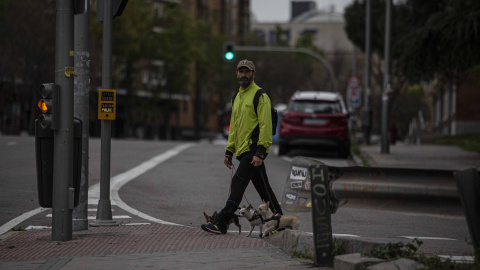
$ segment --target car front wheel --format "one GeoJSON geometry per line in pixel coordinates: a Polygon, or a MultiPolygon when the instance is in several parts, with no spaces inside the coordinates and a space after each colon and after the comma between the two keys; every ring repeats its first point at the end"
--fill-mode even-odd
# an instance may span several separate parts
{"type": "Polygon", "coordinates": [[[346,141],[348,142],[342,143],[339,149],[339,156],[342,158],[348,158],[350,155],[350,142],[346,141]]]}

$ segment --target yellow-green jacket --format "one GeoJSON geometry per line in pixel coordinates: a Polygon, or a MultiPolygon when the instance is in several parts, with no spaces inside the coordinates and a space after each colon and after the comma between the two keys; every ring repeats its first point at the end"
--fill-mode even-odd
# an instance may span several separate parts
{"type": "Polygon", "coordinates": [[[271,102],[267,94],[263,94],[260,96],[256,115],[253,103],[255,94],[260,87],[253,82],[244,90],[240,88],[232,105],[232,110],[228,140],[226,151],[227,156],[234,154],[238,157],[247,152],[251,151],[257,154],[266,156],[272,143],[272,131],[271,108],[271,102]]]}

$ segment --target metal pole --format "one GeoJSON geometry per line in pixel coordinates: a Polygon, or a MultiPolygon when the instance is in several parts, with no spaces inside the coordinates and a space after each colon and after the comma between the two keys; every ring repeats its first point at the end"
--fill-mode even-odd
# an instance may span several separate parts
{"type": "Polygon", "coordinates": [[[74,48],[75,54],[74,58],[75,66],[75,71],[78,77],[75,77],[74,84],[74,116],[82,121],[82,155],[81,180],[79,193],[79,202],[73,213],[73,231],[88,230],[88,193],[89,183],[88,179],[89,169],[88,163],[89,151],[89,111],[90,69],[89,40],[89,19],[90,1],[86,1],[86,10],[84,14],[74,15],[74,22],[75,27],[74,32],[74,48]]]}
{"type": "Polygon", "coordinates": [[[381,153],[386,154],[390,153],[389,152],[388,123],[388,115],[389,97],[391,93],[391,70],[390,72],[391,62],[390,50],[391,42],[391,7],[392,5],[391,0],[386,0],[386,6],[385,41],[385,46],[384,65],[385,69],[384,74],[384,89],[382,97],[382,118],[381,141],[381,153]]]}
{"type": "Polygon", "coordinates": [[[352,76],[356,76],[357,59],[357,47],[354,46],[353,50],[352,67],[352,76]]]}
{"type": "Polygon", "coordinates": [[[266,46],[268,47],[258,46],[236,46],[235,49],[237,51],[248,51],[257,52],[261,51],[272,52],[292,52],[303,53],[311,56],[320,61],[323,66],[327,69],[327,72],[331,80],[332,88],[332,92],[337,92],[336,82],[333,70],[330,64],[322,57],[318,54],[308,49],[301,48],[279,47],[272,47],[266,46]]]}
{"type": "MultiPolygon", "coordinates": [[[[110,196],[110,166],[111,144],[111,120],[101,120],[101,160],[100,183],[100,197],[98,205],[96,219],[89,226],[115,226],[119,225],[118,222],[112,220],[112,216],[110,196]]],[[[102,59],[102,85],[103,89],[111,89],[112,83],[112,31],[113,25],[112,0],[104,0],[103,36],[102,59]]]]}
{"type": "Polygon", "coordinates": [[[73,31],[74,29],[73,0],[56,0],[56,33],[55,56],[55,83],[59,86],[60,92],[60,101],[58,105],[59,118],[58,129],[54,131],[54,162],[53,185],[52,216],[52,241],[67,241],[72,239],[72,220],[73,198],[69,188],[73,186],[73,110],[73,85],[74,81],[73,76],[66,72],[68,68],[73,68],[74,60],[72,55],[74,42],[73,31]]]}
{"type": "Polygon", "coordinates": [[[366,144],[370,144],[370,132],[372,123],[371,122],[370,96],[370,70],[371,48],[371,41],[370,43],[371,35],[371,0],[366,0],[366,26],[365,33],[366,31],[365,46],[366,50],[365,69],[365,79],[364,103],[362,117],[362,123],[364,142],[366,144]]]}

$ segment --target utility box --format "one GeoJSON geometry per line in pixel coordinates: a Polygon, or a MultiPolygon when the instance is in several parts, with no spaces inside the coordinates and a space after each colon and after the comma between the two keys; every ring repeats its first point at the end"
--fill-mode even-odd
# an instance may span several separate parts
{"type": "MultiPolygon", "coordinates": [[[[54,131],[49,127],[42,127],[38,118],[35,122],[35,146],[36,158],[37,180],[37,184],[39,203],[40,206],[46,208],[52,208],[53,194],[54,153],[54,131]]],[[[75,191],[74,194],[74,206],[78,206],[81,177],[81,166],[82,161],[81,157],[82,153],[82,121],[74,117],[74,132],[73,155],[73,187],[75,191]]]]}

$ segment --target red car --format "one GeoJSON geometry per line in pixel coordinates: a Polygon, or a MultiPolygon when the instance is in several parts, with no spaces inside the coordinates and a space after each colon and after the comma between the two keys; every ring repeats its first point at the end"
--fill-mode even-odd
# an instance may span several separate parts
{"type": "Polygon", "coordinates": [[[279,155],[284,155],[290,150],[296,148],[312,148],[317,147],[327,149],[337,149],[340,157],[345,158],[350,155],[350,144],[348,122],[349,115],[342,98],[338,93],[317,91],[298,91],[292,97],[287,109],[283,113],[279,129],[279,155]]]}

